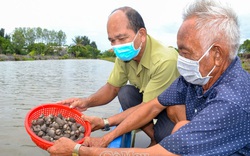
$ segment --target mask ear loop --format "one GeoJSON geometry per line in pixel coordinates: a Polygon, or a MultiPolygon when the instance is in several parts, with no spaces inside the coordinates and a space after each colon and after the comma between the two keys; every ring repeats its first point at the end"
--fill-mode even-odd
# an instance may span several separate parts
{"type": "MultiPolygon", "coordinates": [[[[209,48],[199,60],[200,61],[206,54],[207,53],[210,51],[214,44],[212,44],[209,48]]],[[[207,77],[212,73],[216,66],[214,66],[211,71],[207,74],[207,77]]]]}
{"type": "MultiPolygon", "coordinates": [[[[216,66],[215,65],[209,73],[208,73],[207,77],[212,73],[216,66]]],[[[210,75],[210,77],[211,77],[211,76],[210,75]]]]}
{"type": "Polygon", "coordinates": [[[202,57],[203,59],[205,55],[210,51],[214,44],[212,44],[208,49],[198,61],[199,63],[202,59],[202,57]]]}
{"type": "MultiPolygon", "coordinates": [[[[133,46],[135,50],[134,44],[134,42],[136,38],[139,33],[139,31],[138,31],[135,36],[132,42],[133,42],[133,46]]],[[[136,50],[141,49],[142,43],[141,41],[140,47],[139,45],[138,49],[136,49],[136,50]]]]}
{"type": "Polygon", "coordinates": [[[132,42],[134,42],[139,32],[140,31],[138,31],[135,36],[132,42]]]}

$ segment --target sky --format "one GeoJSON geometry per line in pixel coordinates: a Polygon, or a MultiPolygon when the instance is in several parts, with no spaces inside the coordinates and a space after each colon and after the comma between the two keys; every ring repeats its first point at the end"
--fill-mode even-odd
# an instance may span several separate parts
{"type": "MultiPolygon", "coordinates": [[[[99,50],[104,51],[110,49],[111,45],[108,39],[106,25],[109,14],[115,9],[122,6],[129,6],[137,10],[143,18],[148,34],[157,39],[166,45],[177,47],[176,42],[176,38],[177,32],[182,22],[182,11],[185,6],[191,0],[111,0],[0,0],[1,7],[0,8],[0,28],[5,28],[5,33],[10,34],[14,31],[15,28],[22,27],[31,27],[29,28],[39,27],[57,31],[62,30],[67,35],[67,46],[73,43],[72,39],[73,39],[77,36],[87,36],[90,40],[95,42],[99,50]]],[[[223,0],[228,2],[236,12],[239,18],[241,35],[241,44],[247,39],[250,39],[250,10],[246,0],[223,0]]]]}

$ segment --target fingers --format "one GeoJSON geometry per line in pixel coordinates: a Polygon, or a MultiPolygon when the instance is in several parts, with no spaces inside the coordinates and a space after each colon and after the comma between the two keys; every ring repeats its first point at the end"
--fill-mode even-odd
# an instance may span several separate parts
{"type": "Polygon", "coordinates": [[[72,98],[64,100],[60,101],[57,101],[56,103],[65,105],[69,105],[75,101],[77,99],[75,98],[72,98]]]}
{"type": "Polygon", "coordinates": [[[87,116],[83,114],[81,117],[84,121],[86,121],[91,122],[88,117],[89,116],[87,116]]]}
{"type": "Polygon", "coordinates": [[[51,148],[50,146],[47,150],[48,153],[51,153],[51,148]]]}
{"type": "MultiPolygon", "coordinates": [[[[55,146],[50,146],[47,150],[48,154],[49,152],[51,156],[54,155],[54,154],[56,150],[55,146]]],[[[55,144],[59,141],[57,139],[57,142],[56,140],[54,144],[55,144]]]]}
{"type": "Polygon", "coordinates": [[[74,108],[82,106],[81,105],[81,99],[79,98],[73,98],[66,100],[62,101],[63,104],[69,105],[70,108],[74,108]]]}
{"type": "Polygon", "coordinates": [[[64,100],[56,102],[56,103],[60,104],[67,105],[71,108],[73,108],[77,107],[80,103],[80,99],[78,98],[71,98],[64,100]]]}
{"type": "Polygon", "coordinates": [[[69,108],[70,108],[74,109],[72,108],[78,109],[76,110],[83,112],[81,111],[86,111],[88,107],[85,105],[87,105],[85,100],[80,98],[72,98],[68,99],[56,102],[59,104],[61,104],[69,106],[69,108]]]}
{"type": "Polygon", "coordinates": [[[91,125],[91,128],[92,132],[100,129],[104,127],[102,124],[103,124],[103,122],[102,118],[94,116],[90,116],[82,115],[81,117],[84,121],[88,121],[91,125]]]}
{"type": "Polygon", "coordinates": [[[90,147],[90,137],[86,137],[85,136],[84,141],[82,144],[83,146],[90,147]]]}
{"type": "Polygon", "coordinates": [[[91,130],[92,132],[95,131],[95,124],[92,120],[92,117],[89,117],[85,115],[82,115],[81,117],[84,121],[88,121],[91,125],[91,130]]]}
{"type": "Polygon", "coordinates": [[[75,107],[80,106],[80,100],[75,100],[77,101],[72,101],[69,107],[72,108],[77,108],[75,107]]]}

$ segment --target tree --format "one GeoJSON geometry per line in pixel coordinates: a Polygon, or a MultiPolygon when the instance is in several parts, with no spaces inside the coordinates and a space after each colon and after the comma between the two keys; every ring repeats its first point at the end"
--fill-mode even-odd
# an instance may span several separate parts
{"type": "Polygon", "coordinates": [[[44,43],[49,43],[49,30],[47,29],[43,29],[42,36],[42,40],[43,38],[44,43]]]}
{"type": "Polygon", "coordinates": [[[91,46],[92,45],[87,45],[86,47],[90,56],[89,57],[93,59],[97,59],[99,54],[100,54],[100,50],[97,49],[91,46]]]}
{"type": "Polygon", "coordinates": [[[90,41],[87,36],[83,36],[82,39],[82,43],[81,43],[83,46],[90,45],[90,41]]]}
{"type": "Polygon", "coordinates": [[[72,41],[73,41],[75,45],[82,45],[83,40],[82,36],[76,36],[74,40],[73,38],[72,41]]]}
{"type": "Polygon", "coordinates": [[[97,46],[95,42],[93,40],[90,44],[90,46],[97,49],[97,46]]]}
{"type": "Polygon", "coordinates": [[[13,47],[9,39],[6,39],[0,36],[0,54],[11,54],[12,50],[13,52],[13,47]]]}
{"type": "Polygon", "coordinates": [[[37,39],[36,34],[36,30],[32,28],[26,28],[25,30],[27,31],[24,31],[25,38],[27,46],[28,46],[35,43],[36,39],[37,39]]]}
{"type": "Polygon", "coordinates": [[[4,37],[5,31],[5,29],[1,28],[0,31],[0,37],[4,37]]]}
{"type": "Polygon", "coordinates": [[[57,44],[60,46],[64,45],[66,42],[66,35],[61,29],[57,34],[57,44]]]}
{"type": "Polygon", "coordinates": [[[42,28],[38,27],[36,29],[36,41],[39,43],[43,43],[43,32],[42,28]]]}
{"type": "Polygon", "coordinates": [[[242,45],[240,45],[239,51],[243,53],[250,53],[250,41],[248,38],[247,41],[246,39],[242,45]]]}
{"type": "Polygon", "coordinates": [[[22,49],[26,46],[26,41],[24,33],[24,30],[21,28],[16,28],[12,36],[12,41],[15,51],[13,51],[17,54],[21,54],[22,53],[22,49]]]}
{"type": "Polygon", "coordinates": [[[102,53],[102,57],[116,57],[115,52],[114,54],[113,49],[109,49],[111,50],[106,50],[106,51],[102,53]]]}
{"type": "Polygon", "coordinates": [[[26,54],[32,51],[44,54],[53,54],[54,56],[54,50],[58,50],[58,46],[62,46],[66,41],[66,34],[61,30],[58,32],[54,30],[43,29],[39,27],[37,28],[16,28],[11,36],[13,44],[15,48],[15,53],[18,54],[26,54]],[[44,49],[43,44],[47,47],[44,49]],[[39,51],[41,50],[46,50],[42,52],[39,51]],[[38,43],[44,43],[42,44],[36,44],[38,43]],[[27,48],[28,46],[28,50],[27,52],[27,48]],[[35,49],[33,48],[36,47],[35,49]]]}
{"type": "Polygon", "coordinates": [[[44,54],[46,47],[47,46],[43,43],[36,43],[32,44],[27,47],[29,52],[33,52],[31,53],[33,54],[30,53],[30,55],[36,55],[44,54]]]}
{"type": "Polygon", "coordinates": [[[75,39],[72,39],[75,45],[80,45],[85,46],[90,45],[92,47],[97,49],[97,46],[95,42],[94,41],[90,42],[90,39],[86,36],[76,36],[75,39]]]}
{"type": "Polygon", "coordinates": [[[10,36],[6,34],[5,33],[5,29],[1,28],[0,31],[0,54],[10,54],[14,51],[13,46],[10,40],[10,36]]]}
{"type": "Polygon", "coordinates": [[[87,36],[76,36],[75,39],[72,39],[75,45],[74,45],[69,48],[69,52],[73,54],[74,56],[78,57],[93,58],[97,58],[97,57],[100,53],[100,52],[97,48],[96,44],[93,40],[90,44],[90,41],[87,36]]]}

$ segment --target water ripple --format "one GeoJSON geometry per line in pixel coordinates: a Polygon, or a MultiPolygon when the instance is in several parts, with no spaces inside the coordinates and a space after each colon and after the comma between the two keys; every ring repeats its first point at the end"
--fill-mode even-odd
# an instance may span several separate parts
{"type": "MultiPolygon", "coordinates": [[[[49,154],[40,150],[31,140],[24,127],[24,119],[29,110],[40,104],[54,102],[71,97],[83,97],[91,94],[98,90],[101,86],[105,84],[113,67],[113,63],[107,61],[97,60],[46,60],[42,61],[14,61],[0,62],[0,96],[1,94],[0,103],[0,123],[1,127],[0,142],[1,146],[0,147],[1,155],[12,155],[27,156],[27,151],[31,151],[38,156],[43,156],[49,154]]],[[[117,100],[113,100],[111,104],[109,105],[89,109],[88,111],[84,112],[88,115],[103,116],[108,116],[112,115],[120,109],[117,100]]],[[[99,136],[103,133],[93,133],[93,135],[99,136]]]]}

